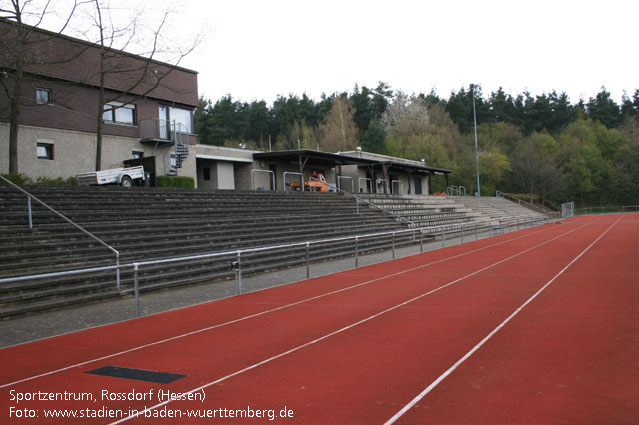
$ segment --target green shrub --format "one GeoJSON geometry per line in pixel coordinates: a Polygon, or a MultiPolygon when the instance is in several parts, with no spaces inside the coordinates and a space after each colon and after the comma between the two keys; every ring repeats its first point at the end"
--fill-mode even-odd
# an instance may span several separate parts
{"type": "Polygon", "coordinates": [[[178,176],[158,176],[156,179],[157,187],[174,188],[194,188],[194,180],[192,177],[178,176]]]}
{"type": "Polygon", "coordinates": [[[37,177],[37,185],[54,186],[74,186],[78,185],[78,181],[76,177],[70,177],[66,179],[60,178],[62,177],[55,178],[37,177]]]}
{"type": "MultiPolygon", "coordinates": [[[[2,174],[3,177],[15,184],[21,186],[32,184],[33,182],[31,178],[23,174],[2,174]]],[[[0,180],[0,184],[5,185],[7,184],[2,180],[0,180]]]]}

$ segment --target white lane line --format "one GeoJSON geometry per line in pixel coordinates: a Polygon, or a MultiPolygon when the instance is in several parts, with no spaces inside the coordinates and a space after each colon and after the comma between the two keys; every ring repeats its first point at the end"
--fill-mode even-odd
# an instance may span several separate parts
{"type": "Polygon", "coordinates": [[[622,217],[605,230],[604,232],[551,279],[545,284],[532,296],[527,300],[483,339],[420,393],[401,409],[392,417],[383,424],[386,425],[392,425],[401,417],[420,401],[443,381],[447,377],[451,374],[464,362],[470,357],[529,304],[550,285],[579,259],[617,224],[624,217],[622,217]]]}
{"type": "MultiPolygon", "coordinates": [[[[586,225],[578,227],[532,247],[526,249],[501,260],[491,264],[420,295],[351,324],[313,340],[295,347],[237,371],[184,393],[189,394],[199,392],[207,388],[281,358],[336,335],[407,305],[415,301],[453,285],[459,282],[533,250],[565,236],[587,226],[586,225]]],[[[167,400],[152,406],[148,407],[134,415],[129,416],[110,423],[107,425],[114,425],[122,423],[168,404],[175,400],[167,400]]]]}
{"type": "Polygon", "coordinates": [[[531,233],[527,233],[517,237],[479,248],[409,269],[383,276],[333,291],[267,310],[257,313],[203,328],[157,341],[130,348],[122,351],[70,365],[57,369],[4,384],[0,385],[0,389],[28,381],[44,377],[96,362],[108,359],[165,343],[240,322],[258,317],[325,297],[373,283],[384,279],[398,276],[407,273],[451,260],[514,241],[539,234],[553,228],[548,226],[547,228],[531,233]]]}

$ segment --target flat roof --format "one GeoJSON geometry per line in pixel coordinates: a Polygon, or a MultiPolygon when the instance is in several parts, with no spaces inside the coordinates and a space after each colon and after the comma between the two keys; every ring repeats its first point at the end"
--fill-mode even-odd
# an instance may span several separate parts
{"type": "Polygon", "coordinates": [[[266,159],[291,162],[298,162],[301,160],[312,160],[314,164],[331,165],[356,165],[365,167],[370,166],[374,167],[386,165],[395,169],[401,169],[408,172],[421,172],[429,174],[438,174],[443,175],[452,173],[452,170],[433,167],[428,166],[421,162],[366,152],[358,151],[354,151],[335,153],[304,149],[299,150],[289,150],[268,152],[254,153],[253,156],[256,159],[266,159]]]}
{"type": "Polygon", "coordinates": [[[300,158],[311,159],[316,164],[328,165],[347,164],[370,164],[376,162],[370,160],[351,157],[333,153],[312,150],[304,149],[299,150],[290,150],[254,153],[253,156],[256,159],[270,159],[274,160],[296,162],[300,160],[300,158]]]}

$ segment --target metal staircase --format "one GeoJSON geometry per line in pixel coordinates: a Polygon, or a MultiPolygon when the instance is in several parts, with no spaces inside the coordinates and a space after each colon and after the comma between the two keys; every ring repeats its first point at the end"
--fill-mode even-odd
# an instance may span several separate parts
{"type": "Polygon", "coordinates": [[[189,145],[179,141],[175,141],[174,148],[171,153],[171,165],[169,168],[167,175],[172,176],[178,176],[178,169],[182,168],[182,164],[185,162],[189,155],[189,145]]]}

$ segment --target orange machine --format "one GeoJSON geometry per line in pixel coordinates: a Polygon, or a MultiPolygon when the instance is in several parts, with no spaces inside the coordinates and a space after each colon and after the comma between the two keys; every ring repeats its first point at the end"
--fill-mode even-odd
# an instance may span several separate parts
{"type": "MultiPolygon", "coordinates": [[[[304,191],[313,191],[328,192],[328,186],[325,178],[323,174],[319,173],[313,172],[313,174],[307,178],[304,182],[304,191]]],[[[301,182],[292,182],[288,184],[292,190],[300,190],[301,182]]]]}

